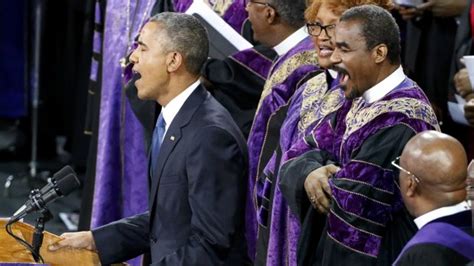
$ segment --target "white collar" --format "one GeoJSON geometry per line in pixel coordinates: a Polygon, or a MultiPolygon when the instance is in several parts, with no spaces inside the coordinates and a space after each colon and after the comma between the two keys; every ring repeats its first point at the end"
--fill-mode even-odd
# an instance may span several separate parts
{"type": "Polygon", "coordinates": [[[291,49],[295,46],[301,41],[308,36],[308,33],[306,32],[304,27],[301,27],[301,28],[294,32],[284,40],[274,47],[273,49],[277,52],[278,56],[281,56],[285,54],[291,49]]]}
{"type": "Polygon", "coordinates": [[[396,70],[392,73],[383,80],[368,90],[364,92],[363,97],[366,103],[372,103],[379,100],[389,93],[404,81],[406,77],[401,66],[396,70]]]}
{"type": "Polygon", "coordinates": [[[468,201],[461,201],[463,202],[453,205],[439,208],[426,213],[414,219],[414,221],[418,228],[420,229],[428,223],[436,219],[447,216],[455,214],[466,210],[470,210],[470,208],[467,202],[468,201]]]}
{"type": "Polygon", "coordinates": [[[336,79],[338,75],[338,72],[334,70],[330,69],[328,69],[329,75],[334,79],[336,79]]]}
{"type": "Polygon", "coordinates": [[[171,100],[166,106],[162,106],[162,110],[161,110],[163,118],[165,122],[165,134],[173,120],[185,102],[192,93],[198,86],[200,84],[200,80],[199,79],[196,81],[178,95],[171,100]]]}

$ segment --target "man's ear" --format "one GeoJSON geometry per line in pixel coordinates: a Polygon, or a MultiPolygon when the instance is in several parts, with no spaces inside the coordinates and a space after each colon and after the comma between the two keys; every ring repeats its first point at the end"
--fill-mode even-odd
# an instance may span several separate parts
{"type": "Polygon", "coordinates": [[[169,54],[168,52],[166,59],[167,71],[170,72],[175,72],[183,63],[183,57],[180,53],[176,52],[170,52],[169,54]]]}
{"type": "Polygon", "coordinates": [[[267,6],[266,8],[265,6],[265,16],[267,23],[271,25],[271,24],[275,24],[277,20],[277,14],[276,10],[272,7],[271,6],[267,6]]]}
{"type": "Polygon", "coordinates": [[[379,44],[372,49],[373,51],[373,53],[372,53],[375,63],[379,64],[386,60],[388,52],[388,47],[384,44],[379,44]]]}
{"type": "Polygon", "coordinates": [[[406,194],[407,197],[414,197],[416,195],[417,191],[417,183],[413,177],[406,176],[407,180],[406,185],[407,185],[406,194]]]}

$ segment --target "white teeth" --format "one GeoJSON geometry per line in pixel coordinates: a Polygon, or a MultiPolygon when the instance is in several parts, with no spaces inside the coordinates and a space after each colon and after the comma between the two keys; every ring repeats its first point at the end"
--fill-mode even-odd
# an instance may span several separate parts
{"type": "Polygon", "coordinates": [[[349,80],[349,76],[346,74],[345,73],[342,79],[342,82],[345,83],[349,80]]]}
{"type": "Polygon", "coordinates": [[[328,50],[324,49],[325,50],[320,50],[320,56],[325,56],[323,57],[331,56],[332,52],[333,52],[332,50],[328,50]]]}

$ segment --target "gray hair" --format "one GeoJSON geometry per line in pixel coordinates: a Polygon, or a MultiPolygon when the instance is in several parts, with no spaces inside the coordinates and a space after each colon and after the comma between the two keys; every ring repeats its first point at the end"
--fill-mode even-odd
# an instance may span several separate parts
{"type": "Polygon", "coordinates": [[[305,23],[304,13],[306,8],[306,0],[269,0],[268,3],[273,7],[274,7],[280,17],[284,22],[292,27],[297,28],[302,27],[305,23]]]}
{"type": "Polygon", "coordinates": [[[365,40],[367,49],[371,49],[380,44],[385,44],[388,48],[388,52],[387,57],[390,63],[395,64],[399,64],[401,51],[400,40],[400,30],[394,18],[387,10],[375,5],[363,5],[361,6],[353,7],[345,11],[342,15],[340,19],[341,22],[346,21],[359,21],[361,24],[361,33],[365,40]]]}
{"type": "Polygon", "coordinates": [[[150,22],[155,22],[160,24],[166,32],[167,38],[165,48],[169,51],[176,51],[183,55],[184,59],[184,65],[189,72],[193,74],[199,74],[202,67],[208,56],[209,50],[209,46],[208,35],[206,30],[197,18],[191,15],[181,13],[167,12],[163,12],[151,17],[150,22]]]}

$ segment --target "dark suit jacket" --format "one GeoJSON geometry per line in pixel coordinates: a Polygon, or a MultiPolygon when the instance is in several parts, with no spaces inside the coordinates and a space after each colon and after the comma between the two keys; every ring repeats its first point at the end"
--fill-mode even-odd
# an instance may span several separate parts
{"type": "Polygon", "coordinates": [[[115,222],[97,229],[93,233],[102,264],[127,260],[150,250],[153,265],[243,265],[247,260],[243,231],[244,213],[244,198],[247,169],[247,151],[244,139],[228,112],[200,85],[187,100],[172,122],[165,136],[156,163],[157,171],[151,178],[149,205],[149,212],[115,222]]]}

